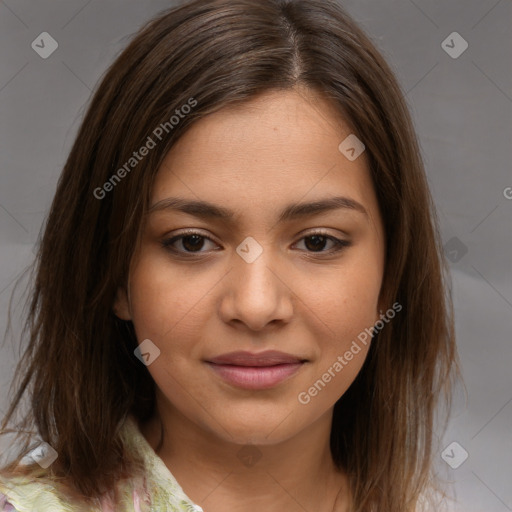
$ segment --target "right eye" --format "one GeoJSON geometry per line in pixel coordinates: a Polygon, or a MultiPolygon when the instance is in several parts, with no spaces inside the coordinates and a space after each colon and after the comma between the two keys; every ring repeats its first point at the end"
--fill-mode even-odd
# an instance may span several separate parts
{"type": "Polygon", "coordinates": [[[212,243],[215,243],[212,239],[200,233],[193,231],[189,231],[164,240],[161,243],[162,247],[174,253],[184,254],[203,253],[209,251],[201,251],[206,240],[212,243]],[[178,241],[181,246],[181,249],[174,246],[178,241]]]}

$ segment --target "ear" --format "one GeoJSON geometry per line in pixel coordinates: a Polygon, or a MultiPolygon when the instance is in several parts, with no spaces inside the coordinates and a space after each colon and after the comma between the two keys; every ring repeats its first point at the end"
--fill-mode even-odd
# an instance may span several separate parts
{"type": "Polygon", "coordinates": [[[112,308],[115,315],[119,318],[123,320],[128,321],[132,319],[131,312],[129,297],[125,287],[118,287],[112,308]]]}
{"type": "Polygon", "coordinates": [[[384,307],[385,305],[382,300],[383,299],[379,298],[374,325],[375,325],[377,321],[381,320],[381,313],[382,315],[386,313],[387,308],[384,307]]]}

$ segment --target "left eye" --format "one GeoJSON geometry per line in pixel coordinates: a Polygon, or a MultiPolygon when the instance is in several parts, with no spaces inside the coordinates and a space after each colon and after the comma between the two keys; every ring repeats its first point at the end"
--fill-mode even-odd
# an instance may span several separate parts
{"type": "Polygon", "coordinates": [[[300,240],[310,241],[309,242],[305,242],[305,246],[312,252],[337,252],[350,245],[348,241],[339,239],[335,237],[320,233],[315,234],[311,234],[304,237],[300,240]],[[333,245],[330,251],[324,251],[325,244],[330,241],[333,245]]]}
{"type": "MultiPolygon", "coordinates": [[[[190,254],[195,253],[208,252],[203,250],[205,241],[208,241],[215,245],[215,243],[212,239],[199,233],[186,233],[162,241],[162,246],[172,252],[190,254]],[[181,242],[183,250],[175,247],[176,242],[181,242]]],[[[337,252],[351,245],[350,242],[322,233],[314,233],[299,239],[305,242],[307,252],[318,252],[322,253],[337,252]],[[329,241],[333,244],[330,250],[325,250],[325,247],[329,241]]]]}

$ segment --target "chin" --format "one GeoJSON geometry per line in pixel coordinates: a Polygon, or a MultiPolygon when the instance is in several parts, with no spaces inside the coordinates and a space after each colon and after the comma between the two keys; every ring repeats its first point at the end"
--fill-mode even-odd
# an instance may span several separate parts
{"type": "Polygon", "coordinates": [[[301,425],[295,416],[290,422],[292,415],[287,418],[288,412],[286,414],[270,415],[264,416],[263,414],[254,412],[251,414],[247,414],[233,418],[227,418],[221,423],[222,427],[218,424],[212,425],[210,423],[210,428],[214,431],[215,435],[227,442],[243,445],[273,445],[285,441],[290,438],[299,433],[301,425]]]}

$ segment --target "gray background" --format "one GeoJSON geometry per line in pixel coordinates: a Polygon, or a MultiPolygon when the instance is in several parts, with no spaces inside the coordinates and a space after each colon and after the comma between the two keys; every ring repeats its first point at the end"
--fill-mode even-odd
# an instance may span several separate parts
{"type": "MultiPolygon", "coordinates": [[[[470,456],[456,470],[447,465],[438,452],[437,465],[442,475],[454,484],[458,505],[451,505],[449,510],[469,512],[503,512],[512,510],[512,349],[511,342],[512,288],[512,228],[512,177],[510,159],[512,105],[511,38],[512,4],[511,0],[358,0],[341,2],[368,33],[394,69],[406,94],[419,136],[430,183],[438,209],[444,242],[451,262],[458,343],[468,395],[457,394],[454,411],[447,433],[440,441],[442,449],[455,441],[461,446],[448,454],[455,461],[464,448],[470,456]],[[442,42],[455,30],[467,41],[469,48],[455,60],[443,49],[442,42]]],[[[0,331],[4,333],[9,299],[16,279],[32,261],[35,242],[54,193],[56,182],[76,133],[84,107],[98,79],[139,26],[157,12],[172,5],[169,0],[0,0],[0,331]],[[49,32],[60,46],[48,59],[42,59],[30,45],[43,32],[49,32]]],[[[0,351],[0,413],[6,409],[7,389],[20,348],[9,341],[0,351]]],[[[14,334],[19,334],[19,321],[14,320],[14,334]]],[[[459,50],[459,41],[445,43],[459,50]]]]}

